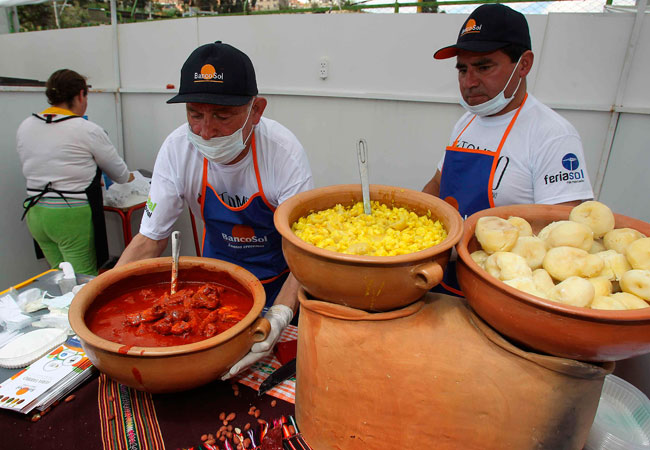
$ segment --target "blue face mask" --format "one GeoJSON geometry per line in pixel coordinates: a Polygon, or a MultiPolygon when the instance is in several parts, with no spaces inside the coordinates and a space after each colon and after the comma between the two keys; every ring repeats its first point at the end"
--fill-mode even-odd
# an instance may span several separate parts
{"type": "Polygon", "coordinates": [[[246,144],[252,133],[253,127],[247,137],[243,139],[243,130],[250,116],[252,109],[252,101],[246,119],[242,127],[229,136],[224,136],[216,137],[206,140],[194,133],[188,123],[188,139],[198,151],[210,161],[221,164],[227,164],[235,160],[240,153],[246,148],[246,144]]]}
{"type": "Polygon", "coordinates": [[[472,113],[482,117],[489,116],[496,114],[503,110],[513,99],[521,83],[521,77],[513,94],[508,98],[505,97],[505,91],[515,73],[519,63],[520,59],[519,59],[516,64],[514,69],[504,87],[502,91],[494,97],[483,103],[473,106],[468,104],[461,96],[459,100],[460,103],[463,108],[472,113]]]}

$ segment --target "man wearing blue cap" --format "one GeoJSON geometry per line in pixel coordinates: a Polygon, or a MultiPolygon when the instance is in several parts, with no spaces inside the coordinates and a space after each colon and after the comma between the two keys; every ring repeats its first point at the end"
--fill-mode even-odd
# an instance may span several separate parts
{"type": "Polygon", "coordinates": [[[168,136],[162,145],[155,163],[149,197],[139,232],[124,251],[117,265],[141,259],[159,256],[165,249],[174,224],[187,202],[194,215],[204,220],[202,256],[220,259],[242,266],[254,274],[263,284],[270,307],[265,316],[271,324],[271,330],[266,340],[253,345],[252,350],[225,375],[223,379],[231,377],[270,352],[283,329],[289,324],[297,307],[298,282],[290,274],[282,253],[281,237],[274,226],[273,215],[276,207],[290,196],[313,188],[312,175],[304,149],[297,139],[287,128],[272,120],[261,117],[268,102],[258,95],[254,68],[247,55],[230,45],[218,41],[198,47],[182,66],[179,93],[167,103],[186,103],[187,121],[168,136]]]}
{"type": "Polygon", "coordinates": [[[456,44],[438,50],[433,57],[437,59],[456,57],[461,104],[467,111],[456,124],[434,177],[428,182],[422,191],[438,196],[455,206],[464,217],[490,207],[513,204],[565,204],[574,205],[594,197],[587,171],[581,140],[575,128],[566,120],[527,92],[526,77],[532,69],[534,59],[528,25],[524,15],[504,5],[488,4],[475,9],[461,27],[456,44]]]}

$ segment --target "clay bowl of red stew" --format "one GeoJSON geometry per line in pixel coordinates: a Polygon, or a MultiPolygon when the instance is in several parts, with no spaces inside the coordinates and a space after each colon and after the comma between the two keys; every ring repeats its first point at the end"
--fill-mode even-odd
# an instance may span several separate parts
{"type": "MultiPolygon", "coordinates": [[[[538,297],[516,289],[493,277],[472,260],[470,253],[480,249],[475,233],[476,224],[482,216],[496,216],[507,219],[511,216],[522,217],[530,223],[535,234],[551,222],[568,219],[572,207],[560,205],[509,205],[479,211],[465,220],[463,237],[456,246],[459,257],[457,268],[458,281],[470,306],[484,320],[503,335],[520,344],[532,349],[556,356],[577,360],[595,362],[616,361],[650,353],[650,308],[623,311],[591,309],[567,305],[538,297]]],[[[616,228],[633,228],[648,236],[650,232],[650,224],[634,218],[614,213],[616,228]]]]}
{"type": "Polygon", "coordinates": [[[74,298],[69,311],[69,320],[91,362],[102,372],[121,383],[139,390],[154,393],[174,392],[191,389],[217,379],[248,352],[253,343],[264,340],[270,329],[269,321],[259,316],[265,304],[265,292],[259,280],[251,273],[239,266],[215,259],[194,257],[181,257],[179,261],[178,286],[176,294],[170,295],[171,257],[142,260],[112,269],[98,276],[87,284],[74,298]]]}

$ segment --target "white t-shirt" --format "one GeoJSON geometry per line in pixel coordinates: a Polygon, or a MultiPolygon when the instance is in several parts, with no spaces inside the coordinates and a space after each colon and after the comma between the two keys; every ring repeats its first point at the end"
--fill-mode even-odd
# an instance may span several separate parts
{"type": "MultiPolygon", "coordinates": [[[[52,182],[52,188],[61,191],[82,192],[89,186],[96,174],[97,165],[116,183],[128,182],[129,169],[110,141],[105,131],[98,125],[82,118],[73,118],[55,123],[48,123],[31,115],[21,123],[17,131],[17,149],[28,188],[43,189],[48,182],[52,182]]],[[[65,194],[66,197],[86,199],[85,193],[79,194],[65,194]]],[[[66,116],[53,115],[53,121],[66,116]]],[[[28,195],[34,195],[33,191],[28,191],[28,195]]]]}
{"type": "MultiPolygon", "coordinates": [[[[493,193],[495,206],[514,204],[556,204],[570,201],[593,199],[593,193],[587,170],[581,140],[575,128],[565,119],[528,93],[528,97],[501,151],[493,182],[493,193]]],[[[490,117],[476,117],[458,140],[458,147],[492,151],[496,151],[509,123],[517,110],[500,116],[490,117]]],[[[450,138],[450,147],[474,115],[467,111],[456,124],[450,138]]],[[[444,155],[438,164],[438,169],[442,171],[444,155]]]]}
{"type": "MultiPolygon", "coordinates": [[[[188,124],[184,123],[170,134],[163,142],[155,163],[149,197],[139,232],[150,239],[160,240],[168,237],[186,201],[195,217],[201,217],[201,209],[198,199],[201,192],[204,157],[193,146],[187,138],[188,124]]],[[[264,193],[269,203],[275,207],[293,195],[313,188],[312,174],[305,151],[293,133],[277,122],[263,117],[254,129],[258,167],[264,193]]],[[[256,179],[252,148],[242,160],[232,165],[224,165],[212,162],[208,164],[208,182],[225,203],[232,207],[240,207],[253,195],[259,191],[256,179]]]]}

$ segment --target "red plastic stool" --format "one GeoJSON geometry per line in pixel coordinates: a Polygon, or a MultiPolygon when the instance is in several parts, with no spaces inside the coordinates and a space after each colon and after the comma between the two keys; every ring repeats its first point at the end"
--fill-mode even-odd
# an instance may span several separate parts
{"type": "Polygon", "coordinates": [[[121,217],[124,241],[125,248],[129,244],[132,239],[131,224],[131,217],[134,212],[145,207],[146,201],[138,204],[131,206],[127,208],[117,208],[108,206],[104,206],[104,211],[108,211],[117,213],[121,217]]]}

